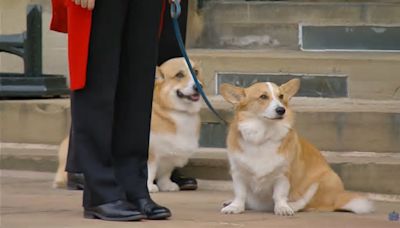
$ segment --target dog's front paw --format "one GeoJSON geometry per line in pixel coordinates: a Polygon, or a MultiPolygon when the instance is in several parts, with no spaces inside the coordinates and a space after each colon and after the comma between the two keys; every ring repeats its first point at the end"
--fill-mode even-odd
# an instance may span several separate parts
{"type": "Polygon", "coordinates": [[[154,184],[150,184],[149,186],[148,184],[148,189],[150,193],[154,193],[159,192],[159,190],[158,186],[154,184]]]}
{"type": "Polygon", "coordinates": [[[275,204],[274,211],[275,215],[286,216],[293,216],[294,214],[294,212],[292,208],[286,204],[277,204],[276,206],[275,204]]]}
{"type": "Polygon", "coordinates": [[[227,200],[223,202],[222,205],[224,207],[226,207],[230,205],[233,201],[234,200],[227,200]]]}
{"type": "Polygon", "coordinates": [[[181,190],[177,184],[173,182],[162,182],[164,183],[159,183],[159,186],[158,184],[160,191],[172,192],[181,190]]]}
{"type": "Polygon", "coordinates": [[[244,212],[244,206],[233,205],[235,204],[232,204],[232,203],[227,206],[221,209],[221,213],[226,214],[238,214],[244,212]]]}

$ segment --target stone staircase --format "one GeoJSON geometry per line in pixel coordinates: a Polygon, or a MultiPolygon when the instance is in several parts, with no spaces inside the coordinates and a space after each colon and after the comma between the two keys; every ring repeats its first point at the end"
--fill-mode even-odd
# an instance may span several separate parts
{"type": "MultiPolygon", "coordinates": [[[[330,26],[369,26],[380,26],[397,28],[400,24],[400,5],[399,1],[303,1],[260,1],[224,0],[212,1],[201,1],[199,10],[204,28],[197,39],[190,36],[189,54],[191,58],[201,62],[204,69],[205,88],[213,104],[228,121],[232,115],[232,107],[219,96],[218,88],[220,83],[226,82],[243,86],[259,81],[269,80],[280,83],[294,77],[300,78],[302,82],[302,92],[292,100],[291,105],[296,113],[296,130],[323,151],[329,163],[344,181],[347,188],[353,190],[392,194],[400,194],[400,53],[395,50],[368,50],[323,50],[316,51],[302,50],[299,45],[302,38],[300,31],[303,25],[330,26]]],[[[50,171],[55,169],[57,145],[67,133],[70,123],[68,98],[53,100],[22,100],[0,101],[0,117],[1,131],[0,138],[1,160],[0,167],[10,169],[24,169],[50,171]]],[[[209,180],[229,180],[228,165],[225,146],[226,127],[217,120],[204,106],[201,112],[202,118],[201,147],[199,151],[183,170],[185,174],[209,180]]]]}
{"type": "MultiPolygon", "coordinates": [[[[204,29],[199,38],[191,42],[190,57],[200,62],[204,68],[204,78],[208,94],[212,96],[212,101],[225,118],[230,119],[233,108],[220,97],[218,88],[221,83],[229,83],[244,86],[260,81],[270,81],[281,83],[295,77],[300,78],[302,82],[302,89],[299,97],[294,98],[291,104],[296,113],[296,127],[302,136],[308,139],[320,149],[336,172],[340,175],[348,189],[384,193],[399,194],[400,175],[400,54],[397,47],[374,46],[376,42],[398,40],[398,35],[395,31],[400,24],[400,1],[248,1],[233,0],[229,1],[204,1],[202,7],[199,11],[204,19],[204,29]],[[337,43],[323,43],[324,39],[331,38],[331,33],[314,33],[314,39],[322,40],[319,50],[308,50],[301,45],[308,39],[302,31],[309,25],[329,31],[335,26],[339,29],[337,33],[337,43]],[[356,50],[346,48],[346,43],[358,41],[363,44],[356,50]],[[341,51],[331,47],[344,47],[341,51]],[[364,30],[356,30],[360,25],[364,30]],[[381,37],[375,35],[381,31],[381,37]]],[[[205,179],[228,180],[229,176],[225,145],[226,126],[222,124],[207,110],[203,110],[203,127],[201,143],[203,147],[184,170],[189,175],[198,176],[205,179]]]]}

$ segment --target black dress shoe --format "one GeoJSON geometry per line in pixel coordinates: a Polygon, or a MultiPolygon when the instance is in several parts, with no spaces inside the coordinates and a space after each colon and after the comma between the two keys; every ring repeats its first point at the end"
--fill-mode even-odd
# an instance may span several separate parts
{"type": "Polygon", "coordinates": [[[123,200],[120,200],[104,204],[97,206],[84,209],[84,218],[95,219],[99,219],[111,221],[137,221],[142,219],[146,217],[135,207],[135,206],[128,202],[123,200]]]}
{"type": "Polygon", "coordinates": [[[179,186],[180,190],[196,190],[198,186],[197,183],[196,179],[182,176],[178,170],[174,170],[171,176],[171,181],[175,183],[179,186]]]}
{"type": "Polygon", "coordinates": [[[169,209],[165,207],[161,206],[157,204],[150,198],[140,198],[130,203],[132,203],[137,206],[139,210],[142,214],[146,216],[147,219],[154,220],[158,220],[165,219],[171,216],[171,213],[169,209]]]}
{"type": "Polygon", "coordinates": [[[69,173],[68,171],[67,180],[67,188],[70,190],[83,190],[84,188],[85,181],[84,176],[82,173],[69,173]]]}

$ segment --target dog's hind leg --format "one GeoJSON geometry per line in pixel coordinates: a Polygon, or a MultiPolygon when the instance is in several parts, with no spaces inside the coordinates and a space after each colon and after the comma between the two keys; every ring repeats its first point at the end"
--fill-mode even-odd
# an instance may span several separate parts
{"type": "Polygon", "coordinates": [[[159,190],[156,184],[154,184],[154,182],[156,177],[157,169],[157,164],[158,162],[154,155],[150,151],[149,154],[149,158],[147,163],[148,173],[147,186],[150,193],[158,192],[159,190]]]}
{"type": "Polygon", "coordinates": [[[167,160],[163,160],[163,161],[159,163],[159,169],[157,172],[157,184],[160,190],[161,191],[165,191],[169,192],[174,191],[178,191],[180,190],[179,187],[176,183],[172,182],[170,178],[172,172],[175,167],[175,166],[172,161],[167,160]]]}
{"type": "Polygon", "coordinates": [[[66,137],[62,142],[60,145],[60,146],[58,154],[58,167],[53,183],[53,187],[56,188],[65,188],[67,185],[67,181],[68,179],[66,170],[65,172],[67,157],[69,141],[69,137],[66,137]]]}
{"type": "Polygon", "coordinates": [[[318,183],[315,183],[310,186],[301,198],[296,201],[288,203],[294,212],[296,212],[305,208],[305,206],[309,203],[316,193],[318,189],[319,185],[318,183]]]}

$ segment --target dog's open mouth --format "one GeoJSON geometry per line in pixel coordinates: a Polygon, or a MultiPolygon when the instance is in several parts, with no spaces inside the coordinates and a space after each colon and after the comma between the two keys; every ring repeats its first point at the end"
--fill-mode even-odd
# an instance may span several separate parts
{"type": "Polygon", "coordinates": [[[181,92],[182,91],[177,90],[177,96],[180,98],[185,98],[191,101],[196,102],[200,100],[200,94],[197,92],[190,95],[186,95],[181,92]]]}
{"type": "Polygon", "coordinates": [[[284,119],[284,116],[277,116],[272,118],[268,117],[265,116],[265,118],[269,120],[276,121],[284,119]]]}

